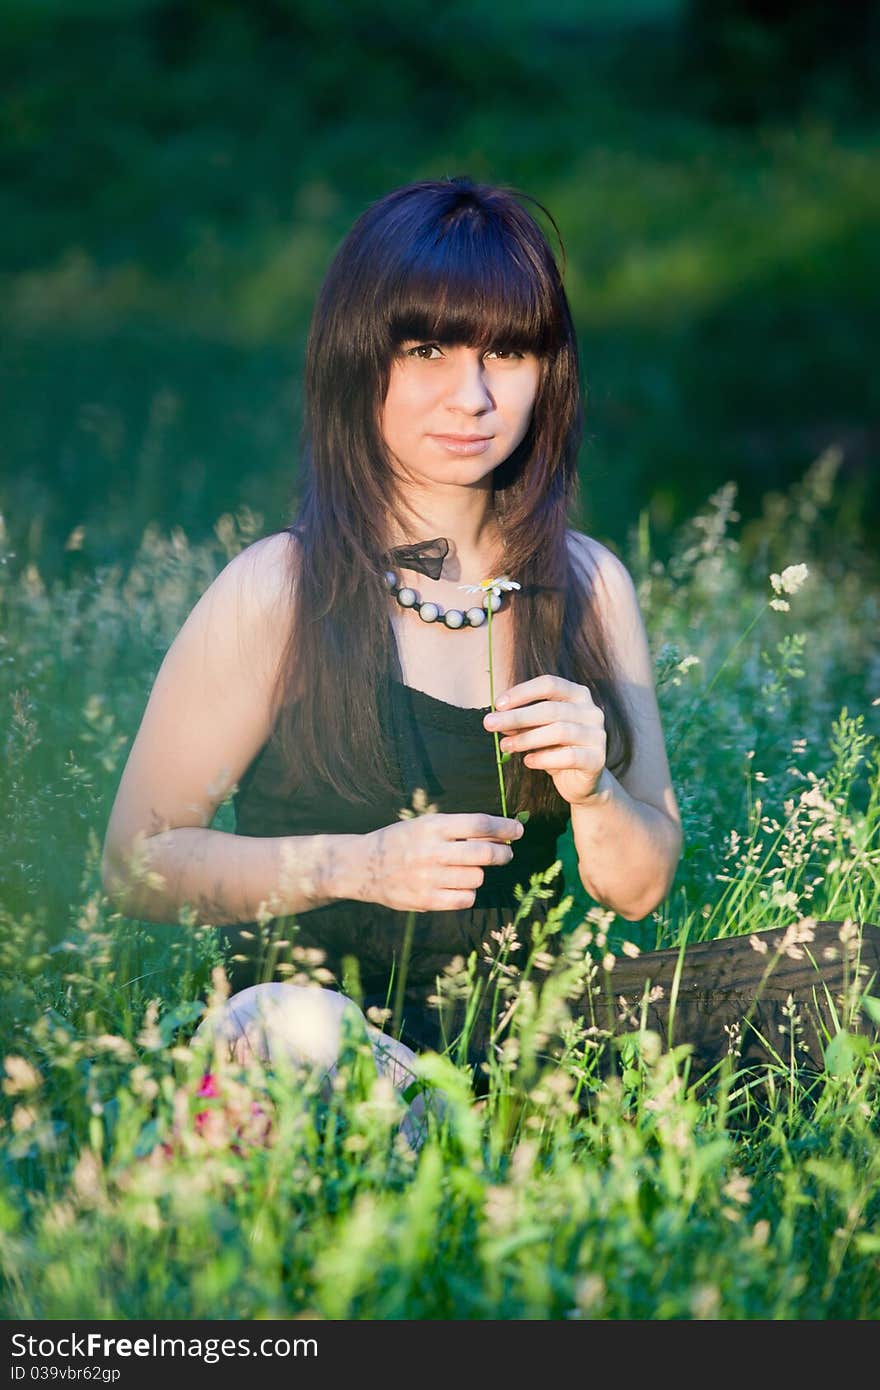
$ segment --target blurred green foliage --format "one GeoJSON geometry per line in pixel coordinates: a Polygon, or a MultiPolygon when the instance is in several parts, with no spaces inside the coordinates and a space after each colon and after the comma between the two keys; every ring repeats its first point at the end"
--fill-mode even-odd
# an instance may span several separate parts
{"type": "Polygon", "coordinates": [[[830,5],[800,5],[797,23],[785,4],[576,3],[495,5],[479,0],[426,7],[396,0],[6,0],[0,66],[0,442],[0,505],[16,550],[52,575],[132,556],[148,523],[209,537],[215,516],[250,505],[271,529],[285,524],[296,495],[302,352],[312,302],[333,249],[367,201],[412,178],[460,172],[514,185],[539,198],[557,219],[565,245],[567,282],[582,343],[588,410],[582,461],[584,526],[621,548],[645,508],[660,551],[687,515],[730,479],[746,520],[832,444],[843,450],[836,529],[867,537],[880,512],[877,472],[878,386],[871,353],[880,295],[880,144],[871,96],[870,20],[831,28],[830,5]]]}

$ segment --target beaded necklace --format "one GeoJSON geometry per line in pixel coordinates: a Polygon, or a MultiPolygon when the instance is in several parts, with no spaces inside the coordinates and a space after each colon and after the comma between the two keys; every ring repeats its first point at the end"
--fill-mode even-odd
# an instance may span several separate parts
{"type": "Polygon", "coordinates": [[[436,603],[422,600],[413,588],[400,585],[397,574],[392,571],[386,571],[384,577],[387,588],[400,607],[416,611],[423,622],[428,623],[439,622],[450,629],[482,626],[487,620],[489,606],[494,614],[502,605],[502,595],[493,592],[485,593],[481,606],[475,605],[464,610],[452,609],[442,611],[436,603]]]}
{"type": "MultiPolygon", "coordinates": [[[[483,586],[460,586],[481,594],[481,603],[462,610],[453,608],[443,611],[436,603],[422,600],[414,588],[400,585],[397,573],[390,569],[384,572],[385,585],[400,607],[414,610],[425,623],[438,622],[450,629],[482,626],[487,620],[488,611],[497,612],[502,604],[502,594],[499,588],[483,590],[483,586]]],[[[387,558],[393,562],[421,573],[435,580],[439,579],[449,547],[447,538],[440,537],[396,548],[388,552],[387,558]]]]}

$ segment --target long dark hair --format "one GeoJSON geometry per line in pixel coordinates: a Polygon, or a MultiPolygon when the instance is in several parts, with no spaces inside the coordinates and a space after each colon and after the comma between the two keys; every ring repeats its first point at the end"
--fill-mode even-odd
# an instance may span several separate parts
{"type": "MultiPolygon", "coordinates": [[[[522,584],[513,609],[516,682],[550,671],[587,685],[605,712],[613,766],[622,770],[631,757],[631,730],[592,597],[592,577],[569,550],[568,519],[577,488],[577,458],[582,422],[577,344],[561,275],[547,240],[525,200],[555,223],[543,205],[521,193],[460,177],[418,182],[394,190],[364,210],[338,249],[317,299],[307,344],[305,420],[300,499],[292,530],[292,628],[278,686],[278,732],[292,787],[315,778],[328,782],[345,798],[364,802],[399,791],[379,721],[393,640],[383,575],[394,522],[405,526],[379,421],[394,356],[402,341],[417,340],[534,352],[541,361],[540,381],[529,429],[521,444],[493,473],[494,501],[504,543],[503,570],[522,584]]],[[[564,809],[550,778],[511,759],[506,766],[510,805],[542,814],[564,809]]]]}

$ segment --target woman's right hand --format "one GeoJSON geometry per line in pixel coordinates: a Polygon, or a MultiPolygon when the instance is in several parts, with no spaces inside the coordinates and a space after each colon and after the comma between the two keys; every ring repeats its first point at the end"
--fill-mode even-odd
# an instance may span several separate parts
{"type": "Polygon", "coordinates": [[[477,889],[482,885],[485,867],[510,863],[514,853],[510,843],[520,838],[524,829],[521,821],[480,813],[430,813],[383,827],[361,837],[362,860],[356,897],[362,901],[378,903],[402,911],[438,911],[464,909],[473,906],[477,889]]]}

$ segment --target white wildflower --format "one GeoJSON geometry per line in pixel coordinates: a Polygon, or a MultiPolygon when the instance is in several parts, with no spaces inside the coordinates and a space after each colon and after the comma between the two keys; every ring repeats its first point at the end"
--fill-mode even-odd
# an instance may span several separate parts
{"type": "Polygon", "coordinates": [[[742,1205],[748,1205],[750,1197],[751,1180],[742,1173],[734,1172],[729,1180],[722,1190],[725,1196],[730,1200],[742,1205]]]}
{"type": "Polygon", "coordinates": [[[35,1090],[43,1084],[41,1074],[23,1057],[16,1055],[8,1055],[4,1060],[4,1069],[6,1073],[2,1088],[5,1094],[12,1095],[35,1090]]]}
{"type": "Polygon", "coordinates": [[[580,1279],[575,1288],[576,1312],[573,1316],[579,1316],[585,1312],[590,1312],[601,1307],[605,1298],[606,1290],[605,1282],[601,1275],[593,1273],[587,1275],[580,1279]]]}
{"type": "Polygon", "coordinates": [[[781,574],[770,574],[770,583],[775,593],[796,594],[805,582],[809,574],[808,567],[803,563],[786,567],[781,574]]]}
{"type": "Polygon", "coordinates": [[[498,598],[503,591],[519,590],[521,586],[518,582],[510,579],[505,576],[481,580],[477,585],[459,585],[458,587],[469,593],[493,594],[498,598]]]}

